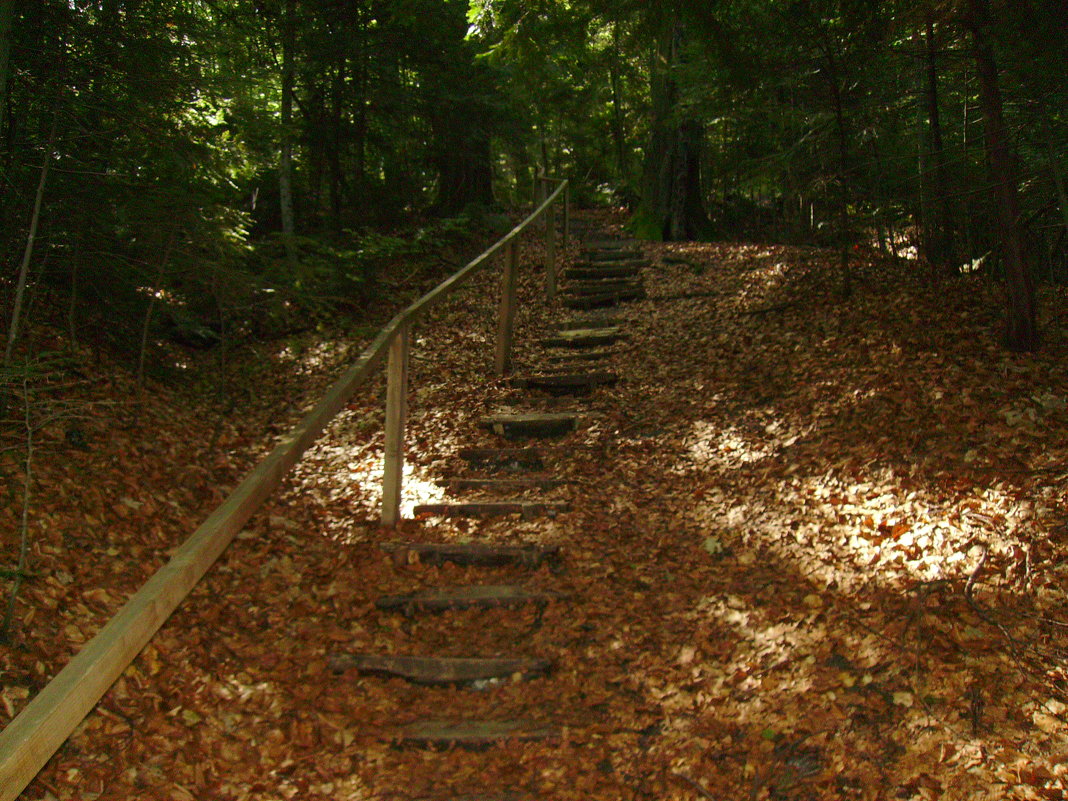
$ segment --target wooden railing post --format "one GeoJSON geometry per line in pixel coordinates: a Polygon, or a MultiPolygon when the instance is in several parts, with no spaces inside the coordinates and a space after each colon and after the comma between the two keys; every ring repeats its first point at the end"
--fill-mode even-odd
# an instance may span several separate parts
{"type": "MultiPolygon", "coordinates": [[[[537,209],[543,204],[548,194],[548,188],[543,175],[539,174],[535,176],[535,199],[534,208],[537,209]]],[[[544,219],[540,224],[544,226],[544,219]]]]}
{"type": "Polygon", "coordinates": [[[570,185],[566,184],[564,189],[563,200],[563,249],[566,255],[569,246],[570,238],[570,200],[569,196],[570,190],[570,185]]]}
{"type": "Polygon", "coordinates": [[[403,479],[404,457],[404,437],[407,412],[408,367],[411,324],[405,323],[399,330],[389,349],[387,373],[387,389],[385,427],[385,445],[382,508],[382,525],[394,526],[400,521],[400,507],[403,479]]]}
{"type": "Polygon", "coordinates": [[[511,355],[516,304],[516,293],[518,266],[518,242],[512,239],[506,247],[503,272],[495,366],[496,375],[505,376],[511,369],[511,355]]]}
{"type": "Polygon", "coordinates": [[[557,282],[556,246],[556,228],[555,205],[551,205],[545,211],[546,234],[545,245],[546,289],[546,300],[552,302],[556,296],[557,282]]]}

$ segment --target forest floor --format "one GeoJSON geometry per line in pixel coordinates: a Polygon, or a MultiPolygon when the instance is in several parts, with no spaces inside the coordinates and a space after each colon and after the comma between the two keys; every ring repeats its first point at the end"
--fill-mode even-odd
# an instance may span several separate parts
{"type": "MultiPolygon", "coordinates": [[[[583,400],[580,428],[550,448],[550,467],[571,484],[549,491],[572,509],[551,519],[405,520],[398,534],[377,525],[384,389],[380,380],[362,391],[23,795],[23,799],[414,799],[497,793],[557,800],[1061,798],[1068,792],[1068,291],[1042,291],[1044,349],[1034,356],[1009,353],[998,345],[1000,301],[996,284],[976,274],[935,283],[919,264],[858,251],[853,298],[837,299],[836,254],[814,248],[736,243],[648,245],[647,299],[622,308],[631,335],[611,364],[621,381],[583,400]],[[523,580],[569,593],[540,611],[456,611],[431,619],[383,616],[374,600],[422,585],[485,580],[466,568],[395,564],[378,547],[397,538],[560,544],[563,571],[541,570],[523,580]],[[514,653],[553,659],[551,676],[479,690],[423,687],[329,670],[329,656],[346,651],[450,655],[514,653]],[[460,706],[473,716],[519,717],[560,727],[552,742],[506,743],[482,752],[397,749],[392,739],[401,724],[460,706]]],[[[78,440],[68,435],[73,410],[38,431],[30,509],[31,557],[11,642],[0,646],[0,723],[6,723],[164,560],[365,343],[311,337],[267,353],[247,379],[251,409],[225,418],[185,395],[156,388],[140,401],[128,375],[106,362],[76,391],[78,440]]],[[[405,509],[444,497],[438,481],[456,472],[458,447],[490,444],[477,418],[519,399],[519,391],[491,375],[498,278],[488,274],[434,313],[414,342],[405,509]]],[[[517,358],[520,371],[538,364],[537,338],[567,314],[541,304],[538,254],[528,247],[523,260],[517,358]]],[[[14,565],[21,511],[22,451],[0,453],[9,494],[0,513],[3,567],[14,565]]]]}

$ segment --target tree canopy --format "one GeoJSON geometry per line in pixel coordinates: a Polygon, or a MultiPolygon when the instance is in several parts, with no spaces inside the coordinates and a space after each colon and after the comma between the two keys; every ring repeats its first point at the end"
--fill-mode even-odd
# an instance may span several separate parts
{"type": "Polygon", "coordinates": [[[1060,75],[1068,47],[1064,21],[1054,0],[867,3],[856,0],[722,0],[718,3],[476,0],[301,0],[104,0],[85,2],[3,0],[0,4],[0,140],[5,310],[18,306],[19,264],[32,295],[66,297],[71,336],[97,334],[131,347],[116,320],[139,321],[161,292],[184,301],[164,304],[152,326],[205,331],[282,314],[285,291],[335,299],[365,292],[373,277],[354,244],[370,233],[528,197],[536,171],[572,177],[583,201],[626,204],[637,235],[671,239],[742,237],[815,242],[841,250],[841,293],[849,295],[851,248],[868,243],[930,265],[934,277],[980,268],[1006,278],[1010,304],[1007,342],[1018,350],[1036,347],[1034,281],[1066,279],[1068,97],[1060,75]]]}

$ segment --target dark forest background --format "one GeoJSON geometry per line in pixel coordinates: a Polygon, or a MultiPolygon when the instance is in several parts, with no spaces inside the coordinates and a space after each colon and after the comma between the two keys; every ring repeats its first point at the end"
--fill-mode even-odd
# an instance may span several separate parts
{"type": "Polygon", "coordinates": [[[884,2],[861,0],[723,0],[719,2],[366,0],[0,0],[0,304],[6,324],[5,366],[18,360],[21,332],[33,321],[47,322],[72,342],[109,347],[144,368],[158,342],[208,349],[226,341],[279,335],[369,302],[405,257],[441,250],[477,230],[507,225],[502,213],[530,200],[538,172],[572,179],[577,202],[626,206],[635,236],[674,240],[724,238],[811,243],[834,248],[835,280],[844,298],[852,291],[851,254],[869,246],[913,261],[933,282],[961,272],[983,272],[1005,289],[1005,344],[1019,351],[1041,346],[1035,283],[1068,281],[1065,158],[1068,147],[1068,25],[1059,0],[884,2]]]}

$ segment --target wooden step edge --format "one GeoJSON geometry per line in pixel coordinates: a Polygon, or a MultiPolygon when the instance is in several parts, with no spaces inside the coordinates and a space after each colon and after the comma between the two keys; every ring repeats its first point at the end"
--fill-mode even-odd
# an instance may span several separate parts
{"type": "Polygon", "coordinates": [[[618,328],[626,324],[628,320],[622,317],[614,316],[598,316],[600,317],[580,318],[575,318],[558,322],[552,326],[554,330],[561,331],[592,329],[614,328],[618,328]]]}
{"type": "Polygon", "coordinates": [[[559,730],[549,725],[523,720],[493,721],[462,721],[426,720],[409,724],[396,733],[395,742],[399,747],[460,748],[471,750],[481,750],[511,741],[531,742],[557,740],[560,736],[559,730]]]}
{"type": "Polygon", "coordinates": [[[380,544],[379,548],[390,556],[397,565],[407,564],[414,558],[422,564],[437,565],[449,562],[463,566],[485,567],[518,566],[535,569],[547,562],[558,562],[561,557],[561,546],[517,545],[498,545],[486,543],[434,543],[393,542],[380,544]]]}
{"type": "Polygon", "coordinates": [[[551,337],[542,339],[539,344],[545,348],[572,349],[577,350],[605,345],[611,345],[627,339],[626,335],[620,334],[591,335],[583,337],[576,336],[563,338],[551,337]]]}
{"type": "Polygon", "coordinates": [[[583,351],[577,349],[565,353],[555,354],[548,354],[544,357],[548,362],[568,365],[568,369],[572,369],[571,365],[585,362],[596,361],[607,359],[621,351],[615,350],[589,350],[583,351]]]}
{"type": "Polygon", "coordinates": [[[328,666],[335,674],[355,670],[363,674],[400,678],[411,683],[431,686],[436,685],[475,685],[509,679],[528,680],[549,674],[553,664],[551,660],[519,657],[494,658],[466,657],[432,657],[400,656],[364,653],[334,654],[328,658],[328,666]]]}
{"type": "Polygon", "coordinates": [[[482,501],[448,502],[416,505],[413,510],[413,517],[428,516],[452,518],[459,517],[485,517],[518,514],[526,519],[543,515],[552,516],[569,511],[570,507],[569,503],[561,501],[502,500],[504,501],[482,501]]]}
{"type": "Polygon", "coordinates": [[[573,413],[544,413],[542,414],[508,415],[504,414],[493,415],[482,419],[480,425],[498,435],[509,439],[562,437],[578,429],[579,420],[578,415],[573,413]]]}
{"type": "Polygon", "coordinates": [[[415,612],[435,613],[444,611],[522,606],[531,603],[541,605],[569,598],[566,594],[554,591],[532,590],[520,586],[506,585],[477,585],[471,586],[430,590],[406,595],[380,597],[374,604],[381,611],[401,612],[409,615],[415,612]]]}
{"type": "Polygon", "coordinates": [[[440,480],[438,484],[454,491],[471,490],[487,490],[502,489],[521,490],[525,489],[538,490],[547,490],[563,486],[569,483],[568,479],[550,478],[514,478],[504,479],[459,477],[440,480]]]}

